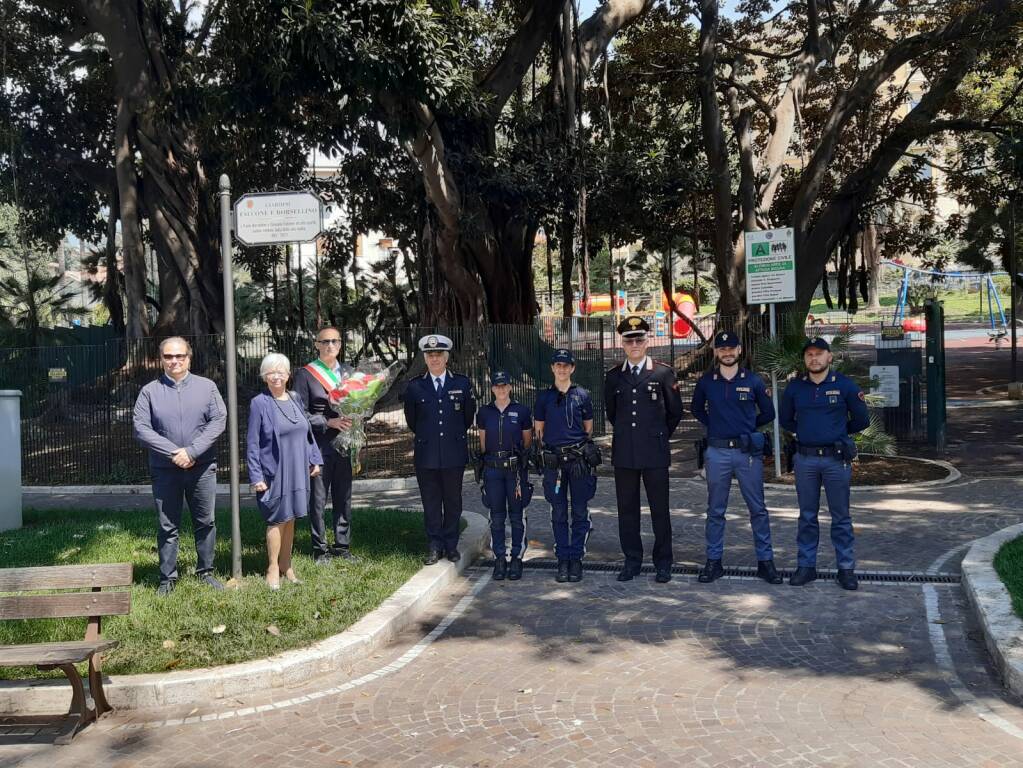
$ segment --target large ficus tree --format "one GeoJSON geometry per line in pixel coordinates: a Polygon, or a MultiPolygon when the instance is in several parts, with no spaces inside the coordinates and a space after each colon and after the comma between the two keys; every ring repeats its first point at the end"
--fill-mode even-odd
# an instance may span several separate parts
{"type": "Polygon", "coordinates": [[[738,314],[745,313],[743,231],[790,224],[795,231],[798,269],[795,314],[805,313],[832,253],[863,222],[862,215],[893,170],[898,168],[916,144],[948,131],[1001,130],[1004,115],[992,114],[980,120],[962,115],[955,94],[962,81],[992,52],[1019,44],[1023,6],[1019,0],[966,0],[892,4],[886,0],[801,0],[776,11],[768,0],[745,2],[737,19],[723,17],[718,0],[700,0],[692,5],[700,24],[699,68],[703,139],[714,184],[715,264],[722,295],[720,310],[738,314]],[[925,81],[919,95],[888,123],[867,152],[839,178],[833,175],[836,152],[858,117],[871,109],[880,91],[890,80],[920,73],[925,81]],[[848,79],[846,87],[833,90],[827,103],[812,116],[805,108],[808,94],[839,75],[848,79]]]}

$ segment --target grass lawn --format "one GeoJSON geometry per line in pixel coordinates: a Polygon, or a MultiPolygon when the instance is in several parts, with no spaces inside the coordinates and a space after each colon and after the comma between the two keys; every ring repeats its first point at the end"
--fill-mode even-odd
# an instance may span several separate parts
{"type": "MultiPolygon", "coordinates": [[[[0,534],[0,561],[4,567],[123,562],[135,564],[131,614],[104,619],[103,634],[122,643],[104,659],[104,671],[113,674],[144,673],[209,666],[251,660],[308,644],[344,630],[376,607],[419,569],[426,545],[421,513],[391,509],[357,509],[353,511],[353,552],[362,559],[354,565],[339,561],[319,567],[310,559],[309,523],[301,519],[296,526],[295,569],[303,585],[283,584],[278,592],[265,586],[265,524],[256,509],[242,509],[243,577],[240,588],[216,592],[199,585],[192,575],[196,556],[189,522],[182,525],[178,588],[167,598],[157,598],[158,569],[153,511],[26,511],[24,528],[0,534]]],[[[86,619],[57,620],[0,621],[0,645],[83,639],[86,619]]],[[[231,541],[229,512],[217,512],[216,572],[225,581],[230,574],[231,541]]],[[[63,677],[59,674],[12,668],[0,670],[3,678],[63,677]]]]}
{"type": "Polygon", "coordinates": [[[1023,536],[1006,543],[1001,547],[994,560],[994,567],[1010,593],[1015,612],[1023,619],[1023,536]]]}
{"type": "MultiPolygon", "coordinates": [[[[976,292],[969,293],[964,287],[954,290],[943,290],[938,292],[938,299],[943,302],[946,320],[970,320],[987,323],[989,318],[987,297],[985,292],[983,314],[980,310],[980,295],[976,292]]],[[[889,315],[894,312],[897,301],[897,295],[893,293],[889,295],[882,295],[880,299],[881,313],[889,315]]],[[[996,278],[1007,320],[1009,313],[1008,305],[1009,287],[1007,280],[996,278]]],[[[829,311],[823,299],[816,299],[811,304],[809,313],[820,317],[829,311]]],[[[868,313],[861,303],[857,316],[863,318],[876,316],[876,313],[868,313]]],[[[1000,322],[996,305],[995,312],[996,325],[1000,322]]],[[[905,315],[909,315],[908,306],[905,315]]]]}

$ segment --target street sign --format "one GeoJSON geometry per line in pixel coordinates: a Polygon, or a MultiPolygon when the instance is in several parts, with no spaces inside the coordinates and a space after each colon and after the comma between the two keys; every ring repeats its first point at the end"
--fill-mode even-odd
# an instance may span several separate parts
{"type": "Polygon", "coordinates": [[[772,230],[744,232],[745,251],[747,304],[772,304],[796,300],[794,235],[792,227],[772,230]]]}
{"type": "Polygon", "coordinates": [[[880,395],[884,398],[883,407],[898,407],[900,403],[900,370],[898,365],[870,365],[869,373],[871,380],[878,380],[878,386],[872,389],[872,394],[880,395]]]}
{"type": "Polygon", "coordinates": [[[308,242],[315,240],[323,230],[323,205],[321,200],[312,192],[297,191],[293,192],[254,193],[244,195],[234,204],[234,220],[235,236],[244,245],[250,246],[308,242]]]}

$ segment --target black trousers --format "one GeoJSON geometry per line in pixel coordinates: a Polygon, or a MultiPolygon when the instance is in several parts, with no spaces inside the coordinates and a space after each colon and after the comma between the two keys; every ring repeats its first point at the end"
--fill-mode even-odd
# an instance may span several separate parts
{"type": "Polygon", "coordinates": [[[321,472],[317,477],[311,478],[309,517],[314,558],[328,552],[328,546],[325,528],[325,507],[328,492],[331,496],[333,511],[333,534],[336,547],[346,549],[350,547],[350,535],[352,496],[352,466],[348,453],[340,454],[327,445],[320,445],[324,461],[321,472]]]}
{"type": "Polygon", "coordinates": [[[615,467],[615,480],[618,511],[620,541],[627,566],[638,567],[642,565],[644,555],[641,534],[641,514],[640,481],[644,485],[650,509],[654,538],[652,556],[653,564],[658,568],[669,568],[673,562],[671,525],[668,498],[668,468],[630,469],[615,467]]]}
{"type": "Polygon", "coordinates": [[[448,553],[457,550],[462,509],[462,487],[464,472],[464,467],[439,469],[417,469],[416,474],[424,510],[425,529],[430,549],[448,553]]]}

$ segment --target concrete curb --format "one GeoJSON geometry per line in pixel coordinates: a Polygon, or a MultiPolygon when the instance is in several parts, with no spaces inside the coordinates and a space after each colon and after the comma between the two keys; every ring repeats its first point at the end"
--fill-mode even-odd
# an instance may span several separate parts
{"type": "MultiPolygon", "coordinates": [[[[303,684],[322,674],[335,672],[363,659],[392,640],[422,617],[440,591],[455,580],[477,557],[489,543],[489,522],[482,516],[472,511],[463,511],[467,524],[460,537],[461,560],[456,564],[446,562],[422,568],[376,609],[345,631],[306,648],[286,652],[261,660],[219,667],[155,674],[111,676],[105,681],[105,692],[112,707],[123,710],[198,703],[269,689],[303,684]]],[[[65,680],[47,682],[0,681],[0,714],[34,714],[66,711],[70,703],[70,688],[65,680]]]]}
{"type": "MultiPolygon", "coordinates": [[[[900,456],[896,458],[905,459],[932,464],[946,469],[949,473],[947,477],[939,479],[910,483],[867,485],[852,485],[852,491],[872,490],[893,491],[912,490],[927,487],[946,485],[956,482],[962,478],[961,472],[948,462],[938,460],[907,456],[900,456]]],[[[763,487],[775,489],[789,489],[794,490],[794,485],[779,483],[765,483],[763,487]]],[[[874,454],[861,454],[865,456],[874,454]]]]}
{"type": "MultiPolygon", "coordinates": [[[[107,485],[85,486],[22,486],[23,494],[48,495],[151,495],[152,489],[149,484],[143,485],[107,485]]],[[[416,476],[395,478],[375,478],[353,479],[353,493],[384,491],[418,490],[418,486],[416,476]]],[[[230,484],[217,484],[217,495],[230,495],[230,484]]],[[[241,490],[242,496],[249,495],[247,484],[242,483],[241,490]]],[[[465,472],[464,479],[473,478],[472,472],[465,472]]]]}
{"type": "Polygon", "coordinates": [[[973,543],[962,562],[961,569],[964,591],[981,627],[986,645],[1004,684],[1014,694],[1023,698],[1023,621],[1013,610],[1010,595],[994,569],[993,560],[1001,546],[1008,541],[1023,535],[1023,523],[1003,529],[973,543]]]}

